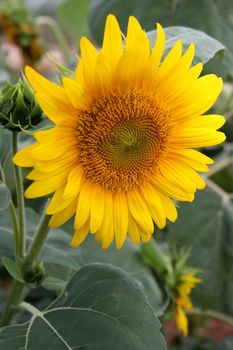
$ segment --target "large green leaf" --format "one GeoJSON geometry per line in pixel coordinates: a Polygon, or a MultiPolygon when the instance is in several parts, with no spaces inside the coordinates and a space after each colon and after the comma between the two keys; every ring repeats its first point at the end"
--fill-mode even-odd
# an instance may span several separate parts
{"type": "MultiPolygon", "coordinates": [[[[166,45],[164,55],[165,57],[168,52],[174,45],[179,38],[182,42],[184,52],[189,47],[190,43],[194,43],[196,48],[195,52],[195,56],[193,64],[200,62],[205,63],[215,56],[216,53],[221,52],[226,48],[220,42],[201,31],[185,27],[177,26],[173,27],[169,27],[165,29],[166,35],[166,40],[167,38],[166,45]]],[[[152,47],[154,45],[156,34],[156,30],[147,33],[149,39],[152,47]]]]}
{"type": "Polygon", "coordinates": [[[203,270],[203,283],[197,286],[193,292],[194,300],[199,307],[216,309],[232,313],[233,311],[232,295],[233,291],[233,272],[232,268],[233,264],[233,208],[228,196],[221,191],[218,187],[212,186],[212,187],[198,193],[194,202],[190,204],[179,203],[179,217],[176,223],[168,226],[168,236],[172,246],[179,248],[186,246],[191,248],[191,257],[189,263],[194,266],[203,270]]]}
{"type": "Polygon", "coordinates": [[[223,60],[218,62],[213,68],[215,72],[227,75],[233,76],[233,22],[232,18],[233,6],[232,0],[198,0],[194,1],[186,0],[147,0],[143,1],[139,0],[129,0],[126,2],[119,0],[92,0],[91,3],[89,22],[91,33],[95,41],[101,44],[103,35],[105,21],[107,14],[112,13],[116,15],[124,33],[126,32],[128,18],[131,14],[138,18],[143,28],[147,31],[154,30],[156,22],[160,22],[164,27],[173,26],[185,26],[201,30],[223,43],[226,47],[227,51],[223,60]]]}
{"type": "Polygon", "coordinates": [[[25,348],[26,335],[28,328],[28,323],[17,325],[16,325],[0,329],[0,349],[3,350],[24,350],[25,348]]]}
{"type": "Polygon", "coordinates": [[[0,335],[1,350],[17,350],[21,348],[27,350],[39,350],[43,348],[47,350],[70,350],[79,348],[91,350],[120,350],[124,349],[133,350],[162,350],[166,348],[164,340],[159,330],[161,326],[144,293],[139,286],[127,273],[113,266],[101,264],[92,264],[84,267],[73,276],[62,296],[45,311],[36,313],[29,323],[23,325],[18,328],[14,326],[3,329],[0,335]],[[15,346],[18,338],[18,347],[15,346]]]}
{"type": "MultiPolygon", "coordinates": [[[[128,240],[122,249],[117,250],[114,245],[105,251],[101,249],[99,245],[95,242],[94,237],[90,237],[81,247],[74,249],[69,246],[71,238],[64,230],[58,229],[51,229],[48,238],[38,259],[45,262],[47,271],[49,276],[55,278],[67,281],[72,275],[76,271],[82,266],[94,262],[98,262],[109,263],[119,267],[125,270],[133,277],[137,280],[144,289],[150,300],[151,305],[156,309],[158,313],[162,313],[165,301],[164,296],[149,267],[144,264],[139,255],[138,248],[133,246],[128,240]]],[[[7,211],[4,211],[0,213],[0,256],[3,257],[13,258],[14,254],[13,247],[14,247],[13,238],[13,233],[11,228],[7,211]]],[[[32,210],[27,208],[27,245],[31,242],[39,219],[38,215],[32,210]]],[[[72,224],[66,227],[73,233],[72,224]]],[[[47,284],[47,280],[44,285],[51,289],[51,283],[47,284]]],[[[54,289],[57,289],[58,283],[55,283],[54,289]]]]}

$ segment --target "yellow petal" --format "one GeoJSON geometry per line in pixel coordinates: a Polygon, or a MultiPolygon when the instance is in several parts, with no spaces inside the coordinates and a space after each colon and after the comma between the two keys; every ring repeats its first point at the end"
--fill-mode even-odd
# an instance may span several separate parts
{"type": "Polygon", "coordinates": [[[188,334],[188,321],[187,317],[181,307],[177,307],[176,312],[176,324],[179,331],[185,336],[189,335],[188,334]]]}
{"type": "Polygon", "coordinates": [[[91,197],[90,202],[91,200],[90,207],[90,229],[91,233],[94,233],[99,230],[103,220],[103,218],[105,206],[104,189],[102,187],[98,186],[94,186],[91,197]]]}
{"type": "Polygon", "coordinates": [[[164,76],[174,67],[181,57],[182,53],[182,44],[181,40],[178,40],[169,52],[162,63],[159,69],[159,72],[160,76],[164,76]]]}
{"type": "Polygon", "coordinates": [[[70,105],[68,98],[65,91],[62,87],[58,85],[53,83],[35,71],[35,70],[28,66],[26,66],[25,69],[25,74],[27,79],[32,87],[35,91],[37,93],[41,94],[46,95],[49,100],[55,100],[60,103],[65,105],[68,106],[70,105]]]}
{"type": "Polygon", "coordinates": [[[54,178],[36,181],[34,182],[29,186],[25,192],[25,197],[28,198],[34,198],[44,196],[49,194],[55,191],[62,186],[63,186],[66,180],[66,176],[63,174],[59,175],[54,178]]]}
{"type": "Polygon", "coordinates": [[[76,116],[77,112],[73,109],[71,105],[67,107],[68,106],[63,104],[59,102],[58,102],[54,99],[48,99],[44,94],[40,93],[36,93],[35,96],[37,101],[41,108],[49,119],[56,124],[60,123],[66,119],[71,119],[77,118],[76,116]]]}
{"type": "Polygon", "coordinates": [[[81,182],[84,170],[82,166],[80,165],[78,165],[72,169],[68,176],[67,183],[63,194],[63,198],[64,200],[78,194],[80,190],[81,182]]]}
{"type": "Polygon", "coordinates": [[[142,231],[135,221],[129,211],[128,226],[128,233],[131,240],[133,244],[138,244],[140,240],[142,231]]]}
{"type": "Polygon", "coordinates": [[[158,173],[153,178],[152,176],[151,181],[154,187],[159,191],[164,194],[175,199],[182,201],[187,201],[192,202],[194,198],[194,197],[193,193],[188,190],[173,185],[175,184],[171,181],[172,177],[168,179],[164,176],[163,175],[158,173]]]}
{"type": "Polygon", "coordinates": [[[95,83],[95,92],[94,90],[95,95],[107,95],[111,87],[111,72],[107,64],[107,61],[105,56],[103,52],[100,52],[98,56],[96,64],[94,73],[95,83]]]}
{"type": "Polygon", "coordinates": [[[174,184],[175,184],[179,187],[184,189],[184,191],[186,187],[190,192],[193,192],[197,189],[195,188],[202,189],[205,187],[205,183],[201,177],[191,168],[185,164],[184,164],[178,160],[174,160],[167,158],[163,162],[163,164],[161,164],[160,169],[164,176],[170,180],[173,180],[174,184]]]}
{"type": "Polygon", "coordinates": [[[156,224],[160,229],[165,227],[166,223],[166,220],[164,210],[159,195],[158,195],[156,190],[149,184],[144,184],[146,185],[141,186],[141,190],[144,196],[146,202],[150,210],[153,219],[156,224]]]}
{"type": "Polygon", "coordinates": [[[172,200],[167,196],[161,193],[158,193],[159,196],[164,209],[165,215],[171,222],[175,222],[178,216],[176,207],[172,200]]]}
{"type": "Polygon", "coordinates": [[[80,191],[77,208],[74,226],[76,230],[83,226],[89,219],[90,216],[91,196],[93,189],[93,187],[89,181],[84,181],[81,185],[80,191]]]}
{"type": "Polygon", "coordinates": [[[169,157],[173,158],[185,163],[195,169],[195,170],[204,172],[209,170],[208,166],[205,164],[212,164],[214,161],[210,158],[206,156],[198,151],[193,149],[177,149],[172,151],[174,152],[170,153],[169,152],[169,157]]]}
{"type": "Polygon", "coordinates": [[[222,89],[223,84],[222,79],[218,78],[214,74],[210,74],[200,78],[194,83],[188,87],[186,93],[182,99],[177,99],[177,101],[173,102],[172,109],[172,116],[177,122],[182,120],[186,120],[191,117],[192,119],[201,115],[208,111],[210,107],[212,107],[220,93],[222,89]]]}
{"type": "Polygon", "coordinates": [[[159,23],[157,23],[157,33],[156,42],[151,54],[147,65],[146,66],[143,76],[143,80],[142,84],[143,88],[148,88],[151,83],[156,77],[157,69],[159,65],[164,51],[166,38],[165,33],[163,29],[159,23]]]}
{"type": "Polygon", "coordinates": [[[180,128],[186,128],[184,127],[191,128],[206,128],[216,130],[220,128],[225,122],[225,118],[223,116],[219,115],[205,115],[194,118],[193,118],[183,122],[180,124],[179,125],[180,128]]]}
{"type": "Polygon", "coordinates": [[[128,207],[126,197],[124,192],[117,192],[114,196],[113,200],[114,210],[114,215],[113,220],[114,218],[114,223],[116,242],[117,248],[120,249],[124,243],[126,238],[128,227],[128,207]]]}
{"type": "Polygon", "coordinates": [[[61,200],[63,196],[65,186],[63,186],[57,190],[54,194],[46,210],[46,214],[50,215],[53,214],[57,213],[61,211],[69,205],[71,205],[69,204],[75,200],[73,199],[78,197],[76,196],[74,196],[69,198],[65,200],[61,200]]]}
{"type": "Polygon", "coordinates": [[[29,167],[33,166],[34,162],[34,158],[30,155],[32,149],[33,151],[37,146],[38,145],[34,144],[23,149],[15,154],[12,160],[13,160],[14,164],[15,164],[22,167],[29,167]]]}
{"type": "Polygon", "coordinates": [[[162,27],[158,22],[157,24],[157,33],[156,42],[151,54],[150,61],[151,66],[153,66],[155,67],[159,65],[164,51],[166,39],[165,33],[162,27]]]}
{"type": "Polygon", "coordinates": [[[74,198],[70,204],[66,206],[63,210],[57,213],[52,216],[49,222],[49,226],[52,227],[58,227],[62,225],[66,222],[75,214],[77,205],[77,198],[74,198]]]}
{"type": "Polygon", "coordinates": [[[83,92],[83,88],[74,80],[64,76],[65,77],[62,77],[63,84],[67,94],[74,108],[79,109],[83,109],[85,110],[88,106],[88,105],[82,96],[83,92]]]}
{"type": "Polygon", "coordinates": [[[104,215],[102,223],[100,230],[102,238],[102,247],[103,249],[107,249],[112,242],[114,238],[114,231],[113,212],[113,196],[111,191],[106,190],[104,194],[105,196],[105,202],[104,215]]]}
{"type": "Polygon", "coordinates": [[[105,29],[103,44],[103,48],[102,49],[109,63],[111,70],[115,69],[117,63],[123,53],[123,49],[121,32],[117,21],[114,15],[108,15],[106,22],[105,29]]]}
{"type": "Polygon", "coordinates": [[[77,229],[76,229],[73,237],[70,244],[72,248],[73,247],[76,247],[80,245],[85,239],[87,236],[89,232],[89,219],[84,225],[77,229]]]}
{"type": "Polygon", "coordinates": [[[94,84],[94,70],[96,65],[96,61],[98,56],[98,52],[94,46],[87,38],[83,37],[82,37],[80,41],[80,45],[81,57],[83,57],[79,60],[77,68],[75,72],[75,80],[80,84],[84,84],[84,89],[85,87],[88,91],[92,92],[95,85],[94,84]]]}
{"type": "Polygon", "coordinates": [[[126,42],[126,51],[130,50],[131,48],[136,46],[137,45],[142,47],[144,51],[146,51],[148,56],[149,55],[150,47],[149,41],[147,36],[145,32],[141,27],[139,23],[135,17],[131,16],[129,18],[127,31],[126,42]]]}
{"type": "Polygon", "coordinates": [[[128,206],[132,216],[135,220],[141,227],[144,231],[149,233],[153,233],[154,229],[154,227],[150,213],[143,199],[140,194],[136,191],[128,191],[126,195],[127,195],[127,198],[128,206]]]}
{"type": "Polygon", "coordinates": [[[193,128],[188,128],[180,129],[182,128],[177,128],[176,132],[172,135],[171,136],[171,145],[177,146],[184,148],[197,148],[206,146],[210,146],[219,144],[225,141],[226,137],[224,133],[220,132],[212,131],[211,129],[193,128]]]}

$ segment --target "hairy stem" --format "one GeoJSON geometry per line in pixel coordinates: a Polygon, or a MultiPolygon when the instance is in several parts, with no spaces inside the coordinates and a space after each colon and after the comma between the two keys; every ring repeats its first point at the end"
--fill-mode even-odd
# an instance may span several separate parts
{"type": "MultiPolygon", "coordinates": [[[[21,267],[23,275],[29,270],[31,269],[42,248],[45,241],[47,237],[49,231],[48,222],[51,216],[48,216],[44,213],[39,224],[34,237],[31,245],[28,250],[28,251],[22,261],[21,267]]],[[[1,318],[0,326],[5,326],[9,324],[17,311],[18,305],[22,302],[27,286],[19,281],[14,280],[12,288],[10,293],[7,299],[6,305],[1,318]]]]}
{"type": "MultiPolygon", "coordinates": [[[[25,232],[25,211],[24,192],[23,183],[22,172],[21,168],[13,164],[14,168],[15,177],[16,185],[17,204],[18,208],[18,243],[17,241],[18,247],[18,258],[22,259],[24,257],[25,251],[25,239],[26,241],[25,232]]],[[[18,132],[12,132],[12,151],[13,155],[17,153],[18,147],[18,132]]]]}

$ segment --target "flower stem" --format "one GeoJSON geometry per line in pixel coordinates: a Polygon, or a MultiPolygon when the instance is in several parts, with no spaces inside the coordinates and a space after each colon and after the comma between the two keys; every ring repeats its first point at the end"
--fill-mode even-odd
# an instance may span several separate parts
{"type": "Polygon", "coordinates": [[[22,265],[22,269],[23,275],[32,266],[35,260],[38,256],[41,250],[49,232],[48,221],[49,223],[50,217],[50,216],[45,214],[45,211],[43,215],[44,216],[42,216],[37,229],[31,245],[23,261],[22,265]]]}
{"type": "MultiPolygon", "coordinates": [[[[17,241],[18,247],[18,256],[21,260],[24,256],[25,252],[25,212],[24,193],[22,173],[22,172],[21,168],[13,164],[15,173],[16,187],[17,202],[18,208],[18,243],[17,241]]],[[[18,147],[18,132],[12,132],[12,151],[13,155],[17,153],[18,147]]]]}
{"type": "MultiPolygon", "coordinates": [[[[21,268],[23,275],[32,267],[41,250],[46,239],[49,231],[48,222],[51,216],[47,216],[44,212],[37,229],[31,245],[28,251],[22,261],[21,268]]],[[[8,325],[11,321],[17,311],[17,307],[19,303],[23,300],[23,296],[26,290],[27,286],[19,281],[14,280],[12,288],[7,300],[5,308],[1,318],[0,326],[2,327],[8,325]]]]}
{"type": "Polygon", "coordinates": [[[20,301],[21,301],[23,293],[25,289],[25,285],[22,283],[16,280],[14,280],[13,283],[12,288],[6,302],[5,308],[1,317],[0,326],[3,327],[8,325],[12,319],[16,312],[16,307],[19,302],[20,301]]]}
{"type": "Polygon", "coordinates": [[[194,308],[193,310],[188,313],[191,315],[198,315],[214,319],[221,321],[229,325],[233,328],[233,318],[230,317],[226,315],[216,311],[210,310],[202,310],[198,308],[194,308]]]}
{"type": "Polygon", "coordinates": [[[157,274],[161,276],[163,273],[170,272],[171,266],[170,267],[170,263],[166,258],[166,257],[159,248],[155,240],[151,239],[150,242],[142,244],[141,247],[141,254],[145,262],[154,269],[157,274]]]}

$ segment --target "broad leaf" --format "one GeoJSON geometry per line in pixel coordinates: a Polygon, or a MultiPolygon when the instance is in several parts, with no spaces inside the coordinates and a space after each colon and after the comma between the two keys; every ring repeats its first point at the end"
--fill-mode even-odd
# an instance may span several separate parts
{"type": "Polygon", "coordinates": [[[75,349],[79,348],[93,350],[120,350],[124,349],[133,350],[162,350],[166,348],[164,340],[159,330],[161,326],[145,295],[137,283],[126,273],[119,269],[109,265],[99,264],[92,264],[84,267],[75,274],[61,297],[44,312],[37,312],[29,323],[20,326],[21,333],[16,327],[6,327],[0,334],[1,350],[15,350],[21,348],[27,350],[39,350],[43,348],[49,350],[75,349]],[[16,341],[15,332],[18,337],[18,348],[10,343],[9,336],[16,341]]]}
{"type": "MultiPolygon", "coordinates": [[[[171,27],[165,28],[166,38],[167,39],[165,48],[164,57],[166,56],[170,49],[174,46],[175,42],[179,39],[182,41],[183,47],[183,51],[186,51],[191,42],[195,44],[195,56],[193,64],[200,62],[205,63],[215,56],[216,53],[221,52],[226,48],[218,41],[201,31],[190,28],[178,26],[174,26],[176,27],[171,27]]],[[[152,47],[155,42],[156,32],[155,30],[147,33],[149,39],[152,47]]]]}
{"type": "Polygon", "coordinates": [[[17,325],[3,328],[0,328],[0,349],[3,350],[25,350],[26,335],[28,328],[28,323],[17,325]]]}
{"type": "MultiPolygon", "coordinates": [[[[152,306],[156,309],[158,313],[162,313],[164,306],[164,296],[149,267],[144,264],[140,257],[138,247],[133,246],[128,240],[120,251],[113,245],[106,251],[102,250],[93,237],[89,237],[81,247],[74,249],[69,246],[71,238],[64,230],[58,229],[51,229],[48,238],[38,259],[44,262],[49,276],[61,280],[67,281],[72,275],[76,271],[82,266],[94,262],[110,263],[123,269],[130,273],[130,275],[136,279],[144,289],[150,300],[152,306]]],[[[0,256],[4,256],[13,259],[14,255],[13,246],[14,248],[13,237],[13,232],[10,225],[8,212],[4,211],[0,215],[0,256]]],[[[30,244],[39,220],[38,215],[32,210],[27,208],[27,244],[30,244]]],[[[73,233],[72,225],[66,226],[71,233],[73,233]]],[[[57,291],[59,284],[56,283],[53,288],[57,291]]],[[[50,289],[53,284],[43,284],[50,289]]],[[[65,287],[60,284],[62,289],[65,287]]]]}
{"type": "Polygon", "coordinates": [[[168,236],[172,246],[179,248],[186,246],[191,248],[191,258],[189,262],[191,265],[203,270],[203,283],[197,286],[193,292],[194,300],[199,307],[216,309],[233,313],[233,305],[232,301],[233,285],[232,271],[233,259],[233,207],[227,195],[220,191],[216,192],[214,185],[213,189],[209,188],[198,193],[194,202],[190,204],[179,203],[179,216],[176,224],[169,225],[168,230],[168,236]]]}

